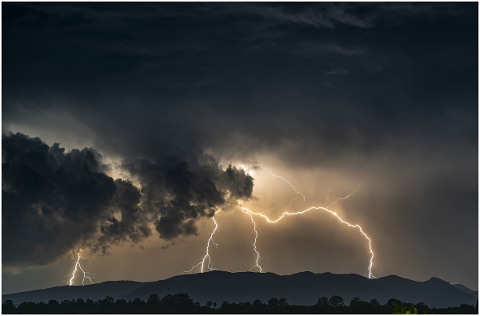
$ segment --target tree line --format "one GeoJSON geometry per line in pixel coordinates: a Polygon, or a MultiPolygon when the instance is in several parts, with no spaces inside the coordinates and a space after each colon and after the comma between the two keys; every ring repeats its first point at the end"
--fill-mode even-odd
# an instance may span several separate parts
{"type": "Polygon", "coordinates": [[[403,302],[393,298],[389,300],[386,304],[382,305],[375,299],[369,301],[363,301],[358,298],[353,298],[347,305],[342,297],[335,295],[330,298],[324,297],[319,298],[316,304],[310,306],[298,305],[290,305],[285,298],[272,298],[265,303],[258,300],[251,302],[231,303],[226,301],[219,305],[215,302],[208,301],[204,306],[194,301],[188,294],[180,293],[181,294],[169,295],[161,298],[156,294],[152,294],[146,301],[136,298],[134,300],[116,299],[108,296],[104,299],[96,301],[89,299],[65,300],[61,302],[52,299],[47,303],[24,302],[16,306],[10,299],[2,303],[2,314],[100,314],[104,313],[123,314],[149,313],[156,314],[164,313],[173,314],[177,313],[200,314],[224,314],[235,313],[244,314],[251,313],[258,314],[287,313],[302,314],[306,313],[317,314],[325,313],[330,314],[353,314],[357,313],[376,314],[390,314],[394,313],[401,314],[427,313],[442,314],[478,314],[478,300],[476,306],[464,304],[458,307],[440,308],[430,308],[424,303],[415,304],[403,302]]]}

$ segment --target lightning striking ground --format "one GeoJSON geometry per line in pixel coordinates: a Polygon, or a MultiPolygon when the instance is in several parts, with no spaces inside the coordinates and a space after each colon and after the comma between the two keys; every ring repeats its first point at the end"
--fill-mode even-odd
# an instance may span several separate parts
{"type": "Polygon", "coordinates": [[[341,222],[351,227],[358,228],[362,235],[368,240],[369,246],[369,251],[371,255],[368,268],[368,279],[375,278],[372,272],[374,253],[371,244],[371,240],[368,236],[363,230],[361,226],[357,224],[355,225],[343,220],[337,213],[330,210],[329,208],[338,202],[338,201],[347,199],[355,194],[360,188],[360,183],[355,191],[344,197],[337,198],[333,203],[326,207],[312,207],[300,212],[296,212],[292,213],[287,211],[291,204],[295,200],[299,194],[303,197],[303,202],[307,201],[306,200],[305,196],[300,192],[296,189],[296,187],[283,177],[275,174],[271,173],[272,176],[280,178],[286,182],[296,193],[296,197],[290,201],[290,203],[285,210],[285,212],[276,220],[270,220],[264,213],[266,212],[256,213],[251,211],[245,207],[241,207],[242,212],[249,214],[253,224],[256,235],[254,243],[254,249],[257,254],[256,266],[260,267],[260,272],[262,269],[259,265],[258,261],[260,257],[258,250],[257,252],[256,244],[258,233],[256,229],[256,224],[252,216],[253,215],[257,215],[262,217],[266,219],[270,223],[276,223],[282,219],[286,216],[289,216],[303,214],[313,209],[326,211],[333,215],[341,222]]]}
{"type": "MultiPolygon", "coordinates": [[[[283,217],[303,214],[312,210],[323,210],[333,215],[342,223],[350,227],[359,229],[360,233],[368,240],[369,247],[369,251],[371,255],[368,267],[368,279],[376,278],[375,277],[372,272],[374,254],[370,237],[364,232],[362,227],[358,224],[354,225],[344,220],[335,212],[328,208],[332,206],[341,200],[345,200],[356,193],[360,188],[360,184],[354,192],[344,197],[339,198],[326,207],[311,207],[299,212],[289,212],[288,209],[291,205],[293,201],[297,199],[298,195],[302,196],[304,204],[306,199],[302,193],[296,189],[296,187],[283,177],[272,173],[270,174],[274,177],[280,178],[284,181],[295,191],[296,197],[292,199],[282,215],[275,220],[271,220],[265,213],[267,211],[261,212],[254,212],[243,206],[240,206],[243,213],[248,214],[253,224],[253,229],[255,233],[255,238],[253,244],[253,248],[256,254],[255,266],[254,264],[250,270],[258,268],[259,272],[263,272],[263,268],[261,267],[259,262],[261,258],[260,254],[257,248],[257,241],[259,236],[256,223],[254,219],[253,215],[263,217],[268,223],[276,223],[285,218],[283,217]]],[[[212,242],[218,249],[218,244],[212,239],[219,227],[214,215],[212,219],[215,224],[215,228],[210,234],[205,251],[205,255],[201,261],[195,265],[189,270],[185,270],[184,273],[190,273],[200,265],[200,272],[203,273],[205,269],[205,263],[208,257],[208,262],[207,266],[209,270],[215,270],[213,262],[210,255],[210,246],[212,242]]],[[[217,213],[221,211],[220,209],[217,213]]]]}
{"type": "Polygon", "coordinates": [[[256,267],[259,268],[259,272],[262,272],[263,270],[261,266],[259,265],[260,255],[257,249],[256,243],[257,243],[258,236],[258,232],[256,228],[256,224],[251,214],[244,211],[243,212],[249,215],[254,226],[255,237],[253,245],[255,253],[257,255],[255,264],[250,270],[250,271],[254,268],[256,267]]]}
{"type": "Polygon", "coordinates": [[[311,210],[322,210],[328,212],[336,217],[340,222],[349,226],[350,227],[358,228],[362,235],[368,240],[369,246],[369,251],[371,254],[370,262],[368,268],[368,278],[371,279],[376,277],[372,274],[372,270],[374,254],[371,244],[371,239],[366,235],[361,226],[357,224],[355,225],[349,223],[343,220],[337,213],[332,211],[327,208],[323,207],[311,207],[303,211],[292,213],[288,212],[284,212],[280,217],[275,220],[272,220],[262,213],[257,213],[253,212],[247,208],[242,206],[242,211],[246,212],[252,215],[262,216],[267,222],[272,223],[277,223],[286,216],[290,216],[303,214],[311,210]]]}
{"type": "MultiPolygon", "coordinates": [[[[201,273],[205,272],[204,271],[205,260],[208,258],[208,264],[207,266],[209,270],[215,270],[213,261],[211,259],[209,252],[210,244],[213,243],[218,249],[218,245],[213,239],[213,237],[216,232],[218,228],[218,224],[215,219],[215,216],[212,217],[214,224],[215,222],[215,227],[211,234],[209,239],[207,243],[206,252],[205,250],[205,255],[202,260],[202,261],[195,265],[189,270],[185,270],[182,272],[187,273],[191,273],[196,267],[201,266],[201,273]]],[[[219,210],[215,213],[218,213],[222,210],[219,210]]]]}
{"type": "Polygon", "coordinates": [[[92,283],[90,284],[95,284],[94,283],[91,276],[88,276],[92,274],[91,273],[84,270],[80,262],[81,257],[80,252],[78,252],[77,259],[75,265],[73,273],[72,271],[72,276],[68,283],[71,287],[72,286],[74,285],[74,281],[73,281],[78,268],[82,271],[83,274],[82,285],[85,285],[85,279],[90,279],[88,280],[92,283]]]}

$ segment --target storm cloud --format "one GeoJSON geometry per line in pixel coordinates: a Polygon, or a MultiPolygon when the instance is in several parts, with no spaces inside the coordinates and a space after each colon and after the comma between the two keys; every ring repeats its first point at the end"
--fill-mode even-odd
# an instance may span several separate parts
{"type": "Polygon", "coordinates": [[[101,163],[102,156],[92,148],[74,149],[67,152],[57,142],[50,147],[38,138],[31,138],[21,133],[2,135],[3,160],[2,164],[3,178],[2,186],[3,204],[2,220],[3,238],[3,265],[17,267],[48,264],[71,251],[77,251],[83,247],[105,253],[111,245],[126,241],[136,243],[152,235],[151,224],[155,226],[161,238],[170,240],[181,235],[186,236],[197,233],[196,220],[202,217],[210,217],[229,199],[240,199],[247,200],[252,197],[253,178],[231,166],[222,170],[211,157],[208,165],[199,165],[193,170],[188,163],[176,157],[169,157],[166,162],[151,162],[144,160],[128,164],[128,169],[141,180],[142,188],[138,188],[128,181],[120,179],[114,180],[103,172],[109,167],[101,163]]]}
{"type": "Polygon", "coordinates": [[[3,177],[2,185],[3,207],[2,217],[3,243],[3,263],[7,265],[40,265],[52,262],[62,255],[91,238],[97,230],[97,225],[107,215],[106,210],[115,194],[116,187],[113,180],[99,170],[101,166],[98,161],[99,154],[91,149],[73,150],[69,153],[64,153],[64,149],[55,144],[51,148],[38,138],[34,138],[18,133],[2,137],[3,162],[2,167],[3,177]]]}

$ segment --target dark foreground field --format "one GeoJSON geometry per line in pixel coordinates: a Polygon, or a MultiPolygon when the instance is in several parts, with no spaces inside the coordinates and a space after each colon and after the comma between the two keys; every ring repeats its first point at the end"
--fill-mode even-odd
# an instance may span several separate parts
{"type": "Polygon", "coordinates": [[[90,299],[64,300],[60,302],[51,299],[48,303],[23,302],[17,306],[9,299],[2,304],[2,313],[7,314],[97,314],[105,313],[122,314],[134,314],[138,313],[157,314],[163,313],[172,314],[178,313],[185,314],[203,313],[208,314],[250,313],[255,314],[289,313],[296,314],[337,314],[363,313],[370,314],[412,313],[441,314],[478,314],[478,301],[475,306],[466,304],[457,307],[441,308],[430,308],[424,303],[413,304],[400,301],[392,298],[386,304],[382,305],[375,299],[367,302],[354,297],[348,304],[341,296],[323,297],[319,298],[316,304],[311,306],[290,305],[285,298],[271,298],[266,303],[256,300],[252,303],[248,302],[235,303],[223,302],[219,305],[215,302],[209,301],[203,306],[185,294],[168,295],[160,299],[159,295],[151,294],[146,301],[139,298],[133,300],[115,299],[111,297],[95,301],[90,299]]]}

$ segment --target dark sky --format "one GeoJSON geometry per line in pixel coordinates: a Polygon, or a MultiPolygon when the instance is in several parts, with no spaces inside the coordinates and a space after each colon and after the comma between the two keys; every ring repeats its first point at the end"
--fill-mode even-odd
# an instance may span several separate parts
{"type": "MultiPolygon", "coordinates": [[[[305,204],[297,199],[288,210],[299,211],[312,206],[326,206],[361,187],[355,195],[331,207],[345,220],[360,225],[371,238],[375,256],[373,272],[377,277],[393,274],[421,281],[434,277],[478,289],[478,3],[2,3],[2,269],[4,293],[66,284],[76,254],[81,248],[85,266],[92,264],[96,282],[124,279],[151,281],[176,275],[200,261],[213,226],[212,216],[219,208],[225,210],[216,217],[220,229],[214,240],[220,245],[211,252],[217,269],[245,272],[254,262],[252,223],[238,205],[278,217],[296,195],[286,183],[269,172],[286,177],[306,198],[305,204]]],[[[326,212],[312,212],[272,225],[257,217],[262,270],[284,274],[303,271],[364,274],[369,259],[368,246],[358,231],[347,228],[326,212]]]]}

